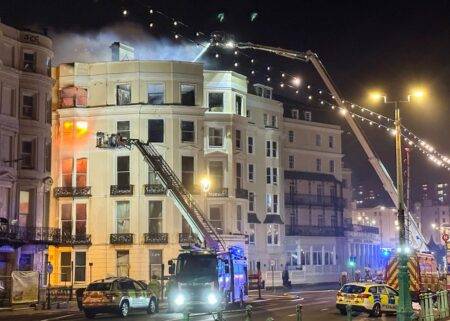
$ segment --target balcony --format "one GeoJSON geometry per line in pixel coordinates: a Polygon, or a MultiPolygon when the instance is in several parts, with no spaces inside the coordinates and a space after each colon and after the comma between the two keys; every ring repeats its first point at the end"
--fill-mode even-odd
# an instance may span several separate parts
{"type": "Polygon", "coordinates": [[[179,233],[179,243],[182,244],[195,244],[199,242],[197,237],[193,234],[187,233],[179,233]]]}
{"type": "Polygon", "coordinates": [[[144,236],[144,243],[149,244],[167,244],[168,242],[168,233],[145,233],[144,236]]]}
{"type": "Polygon", "coordinates": [[[209,197],[228,197],[228,188],[217,188],[210,190],[207,195],[209,197]]]}
{"type": "Polygon", "coordinates": [[[348,224],[350,225],[346,225],[345,229],[346,231],[350,231],[364,233],[375,234],[379,234],[379,229],[378,227],[362,225],[354,224],[348,224]]]}
{"type": "Polygon", "coordinates": [[[247,199],[248,199],[248,190],[240,188],[236,188],[235,192],[236,196],[236,198],[247,199]]]}
{"type": "Polygon", "coordinates": [[[344,228],[339,226],[322,226],[300,225],[286,225],[286,236],[327,236],[338,237],[344,235],[344,228]]]}
{"type": "Polygon", "coordinates": [[[319,195],[307,194],[302,194],[292,193],[290,194],[285,194],[285,205],[297,205],[312,206],[327,207],[331,207],[340,209],[344,209],[344,199],[340,197],[332,196],[319,195]]]}
{"type": "Polygon", "coordinates": [[[147,195],[165,195],[167,190],[162,184],[145,184],[144,187],[144,194],[147,195]]]}
{"type": "Polygon", "coordinates": [[[75,246],[78,245],[91,245],[91,235],[87,234],[77,234],[73,235],[67,234],[63,234],[61,237],[61,245],[75,246]]]}
{"type": "Polygon", "coordinates": [[[129,196],[133,195],[134,185],[122,185],[124,186],[116,185],[111,185],[110,188],[110,195],[113,196],[129,196]]]}
{"type": "Polygon", "coordinates": [[[82,187],[58,187],[54,188],[54,196],[55,198],[66,197],[90,197],[91,195],[91,187],[89,186],[86,186],[82,187]]]}
{"type": "Polygon", "coordinates": [[[110,244],[133,244],[133,234],[131,233],[120,233],[122,234],[116,233],[118,234],[110,234],[110,244]]]}
{"type": "Polygon", "coordinates": [[[4,245],[21,246],[25,244],[35,244],[58,245],[60,242],[61,234],[59,228],[41,227],[31,227],[21,226],[6,224],[0,224],[0,245],[4,245]]]}

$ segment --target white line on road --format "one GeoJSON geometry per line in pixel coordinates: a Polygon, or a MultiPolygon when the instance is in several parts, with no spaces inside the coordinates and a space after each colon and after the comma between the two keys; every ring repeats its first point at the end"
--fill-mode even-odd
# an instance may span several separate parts
{"type": "Polygon", "coordinates": [[[63,319],[74,315],[76,314],[67,314],[69,315],[65,315],[51,318],[40,320],[43,321],[50,321],[63,319]]]}
{"type": "Polygon", "coordinates": [[[292,317],[296,316],[296,313],[292,314],[289,314],[288,317],[292,317]]]}
{"type": "Polygon", "coordinates": [[[329,309],[327,308],[322,308],[321,311],[325,311],[329,309]]]}

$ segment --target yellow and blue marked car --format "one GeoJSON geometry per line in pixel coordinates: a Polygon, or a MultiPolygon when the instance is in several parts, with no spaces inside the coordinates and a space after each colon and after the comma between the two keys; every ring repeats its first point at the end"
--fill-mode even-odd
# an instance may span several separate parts
{"type": "Polygon", "coordinates": [[[369,313],[370,316],[375,317],[380,317],[382,313],[391,313],[396,312],[399,300],[398,292],[394,289],[386,284],[368,283],[347,283],[338,291],[336,301],[336,306],[340,313],[344,315],[347,313],[346,306],[350,305],[353,311],[364,312],[369,313]]]}

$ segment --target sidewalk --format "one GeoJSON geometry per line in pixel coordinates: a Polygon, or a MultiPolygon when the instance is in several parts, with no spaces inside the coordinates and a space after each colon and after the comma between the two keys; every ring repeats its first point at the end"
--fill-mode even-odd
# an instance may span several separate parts
{"type": "Polygon", "coordinates": [[[61,304],[60,308],[56,308],[56,304],[53,304],[51,310],[42,309],[42,305],[39,304],[36,308],[24,305],[0,308],[0,320],[7,320],[4,318],[12,319],[14,316],[14,320],[24,319],[25,320],[31,315],[38,315],[43,316],[54,317],[60,315],[78,314],[79,312],[76,301],[71,301],[67,304],[61,304]]]}

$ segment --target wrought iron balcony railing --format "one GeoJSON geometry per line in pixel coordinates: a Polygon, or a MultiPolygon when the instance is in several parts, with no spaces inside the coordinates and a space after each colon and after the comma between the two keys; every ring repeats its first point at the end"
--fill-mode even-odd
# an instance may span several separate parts
{"type": "Polygon", "coordinates": [[[198,243],[198,239],[194,234],[186,233],[179,233],[179,243],[182,244],[194,244],[198,243]]]}
{"type": "Polygon", "coordinates": [[[374,226],[370,226],[355,224],[350,224],[345,226],[345,230],[348,231],[359,232],[373,234],[379,234],[379,228],[374,226]]]}
{"type": "Polygon", "coordinates": [[[0,224],[0,245],[15,245],[20,246],[26,244],[41,244],[56,245],[60,244],[61,233],[59,228],[41,227],[30,227],[5,224],[0,224]]]}
{"type": "Polygon", "coordinates": [[[110,234],[110,244],[133,244],[133,234],[131,233],[118,233],[114,234],[110,234]]]}
{"type": "Polygon", "coordinates": [[[236,198],[247,199],[248,199],[248,190],[240,188],[236,188],[235,192],[236,194],[236,198]]]}
{"type": "Polygon", "coordinates": [[[83,187],[58,187],[54,188],[54,196],[55,198],[66,197],[90,197],[91,195],[91,186],[85,186],[83,187]]]}
{"type": "Polygon", "coordinates": [[[335,207],[341,209],[344,207],[344,199],[340,197],[324,195],[304,194],[290,193],[285,195],[285,205],[297,205],[314,206],[331,207],[335,207]]]}
{"type": "Polygon", "coordinates": [[[207,195],[209,197],[228,197],[228,188],[217,188],[210,190],[207,195]]]}
{"type": "Polygon", "coordinates": [[[167,244],[168,242],[168,233],[145,233],[144,236],[144,243],[151,244],[167,244]]]}
{"type": "Polygon", "coordinates": [[[110,188],[110,195],[115,196],[126,196],[133,195],[134,187],[134,185],[111,185],[110,188]]]}
{"type": "Polygon", "coordinates": [[[144,187],[144,191],[145,195],[151,195],[166,194],[167,189],[161,184],[145,184],[144,187]]]}
{"type": "Polygon", "coordinates": [[[68,245],[72,246],[77,245],[91,245],[91,235],[87,234],[77,234],[73,235],[69,234],[64,234],[64,232],[61,236],[61,245],[68,245]]]}
{"type": "Polygon", "coordinates": [[[286,225],[286,235],[289,236],[344,236],[344,228],[340,226],[322,226],[300,225],[286,225]]]}

